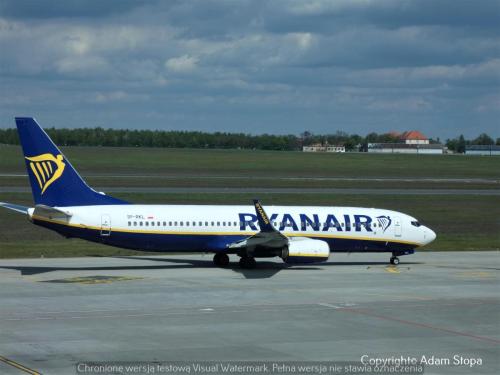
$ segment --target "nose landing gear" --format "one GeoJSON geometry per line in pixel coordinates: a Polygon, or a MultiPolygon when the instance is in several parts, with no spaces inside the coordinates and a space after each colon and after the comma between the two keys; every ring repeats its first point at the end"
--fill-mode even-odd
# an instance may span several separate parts
{"type": "Polygon", "coordinates": [[[393,255],[390,259],[390,263],[393,265],[398,265],[399,263],[400,262],[398,257],[394,256],[393,255]]]}

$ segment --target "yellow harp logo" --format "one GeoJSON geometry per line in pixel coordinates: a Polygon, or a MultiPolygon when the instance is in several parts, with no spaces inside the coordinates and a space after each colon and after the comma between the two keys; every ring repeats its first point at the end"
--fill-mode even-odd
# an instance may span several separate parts
{"type": "Polygon", "coordinates": [[[49,153],[44,154],[32,157],[26,157],[26,159],[30,161],[29,165],[33,173],[37,180],[41,190],[42,195],[48,187],[54,182],[60,178],[65,168],[65,164],[63,161],[63,156],[60,154],[56,156],[49,153]]]}

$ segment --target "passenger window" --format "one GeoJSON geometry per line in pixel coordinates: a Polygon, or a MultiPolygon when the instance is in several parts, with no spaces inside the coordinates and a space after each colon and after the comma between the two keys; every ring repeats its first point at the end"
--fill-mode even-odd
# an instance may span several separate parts
{"type": "Polygon", "coordinates": [[[137,222],[134,221],[133,224],[135,226],[137,226],[137,222]]]}
{"type": "Polygon", "coordinates": [[[143,226],[143,222],[142,221],[138,223],[140,223],[140,226],[143,226]]]}
{"type": "Polygon", "coordinates": [[[174,226],[177,226],[178,224],[176,220],[174,223],[174,226]]]}
{"type": "Polygon", "coordinates": [[[194,220],[192,223],[192,226],[196,226],[196,222],[194,220]]]}
{"type": "Polygon", "coordinates": [[[149,226],[149,222],[145,222],[145,225],[148,226],[149,226]]]}
{"type": "Polygon", "coordinates": [[[163,225],[164,226],[166,226],[166,222],[164,220],[163,225]]]}
{"type": "Polygon", "coordinates": [[[209,224],[208,222],[207,222],[205,222],[205,226],[207,226],[208,228],[209,224]]]}
{"type": "Polygon", "coordinates": [[[151,222],[151,226],[155,226],[155,222],[151,222]]]}
{"type": "Polygon", "coordinates": [[[214,222],[212,220],[211,225],[212,226],[214,226],[214,222]]]}
{"type": "Polygon", "coordinates": [[[220,226],[220,222],[217,222],[217,226],[220,226]]]}
{"type": "Polygon", "coordinates": [[[200,226],[204,225],[203,224],[200,220],[199,225],[200,226]]]}
{"type": "MultiPolygon", "coordinates": [[[[189,226],[190,224],[190,223],[188,220],[186,223],[186,226],[189,226]]],[[[182,226],[182,221],[181,224],[182,226]]]]}
{"type": "Polygon", "coordinates": [[[128,225],[129,226],[131,226],[131,222],[129,220],[128,225]]]}
{"type": "Polygon", "coordinates": [[[180,221],[179,225],[182,226],[183,226],[183,221],[180,221]]]}

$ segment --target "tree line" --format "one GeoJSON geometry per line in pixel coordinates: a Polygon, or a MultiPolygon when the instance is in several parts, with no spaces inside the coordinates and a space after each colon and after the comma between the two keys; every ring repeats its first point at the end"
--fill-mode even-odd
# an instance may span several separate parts
{"type": "MultiPolygon", "coordinates": [[[[306,131],[299,135],[275,135],[269,134],[253,135],[241,133],[185,131],[136,130],[122,129],[104,129],[100,127],[92,128],[59,129],[51,128],[45,130],[56,144],[64,146],[97,146],[120,147],[153,147],[186,148],[237,149],[282,150],[294,151],[301,150],[303,146],[314,144],[344,145],[347,151],[363,151],[368,143],[389,143],[398,142],[397,136],[390,134],[384,134],[370,133],[364,137],[356,134],[350,134],[340,131],[333,134],[319,135],[306,131]]],[[[465,152],[465,145],[500,145],[500,137],[495,141],[486,134],[482,134],[473,140],[466,140],[463,135],[453,139],[446,140],[445,144],[451,150],[457,152],[465,152]]],[[[0,143],[15,145],[19,144],[17,130],[13,128],[0,129],[0,143]]],[[[430,143],[440,143],[439,138],[435,140],[431,139],[430,143]]]]}

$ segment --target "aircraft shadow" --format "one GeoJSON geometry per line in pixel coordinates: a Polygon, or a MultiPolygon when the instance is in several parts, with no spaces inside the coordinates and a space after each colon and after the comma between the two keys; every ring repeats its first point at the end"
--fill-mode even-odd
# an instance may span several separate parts
{"type": "MultiPolygon", "coordinates": [[[[97,267],[73,267],[21,266],[0,266],[3,269],[18,270],[23,276],[34,275],[56,271],[93,271],[138,270],[154,270],[187,269],[214,268],[212,260],[160,258],[133,256],[118,256],[113,258],[135,260],[144,260],[171,263],[167,265],[107,266],[97,267]]],[[[387,266],[388,262],[326,262],[308,265],[298,265],[294,266],[283,263],[279,263],[266,261],[258,261],[255,269],[242,269],[237,262],[232,262],[225,268],[243,276],[248,279],[259,279],[272,277],[279,272],[284,271],[319,270],[323,267],[328,266],[387,266]]],[[[399,266],[422,264],[418,262],[405,263],[399,266]]]]}
{"type": "MultiPolygon", "coordinates": [[[[275,262],[258,261],[257,266],[253,269],[242,269],[237,262],[230,262],[229,266],[222,268],[230,270],[243,276],[248,279],[270,278],[279,272],[285,270],[291,270],[318,269],[313,266],[307,267],[291,267],[284,263],[280,264],[275,262]]],[[[132,256],[128,257],[115,257],[117,258],[128,259],[147,260],[161,262],[189,264],[198,268],[213,268],[215,267],[212,260],[204,260],[161,258],[155,258],[136,256],[132,256]]]]}

